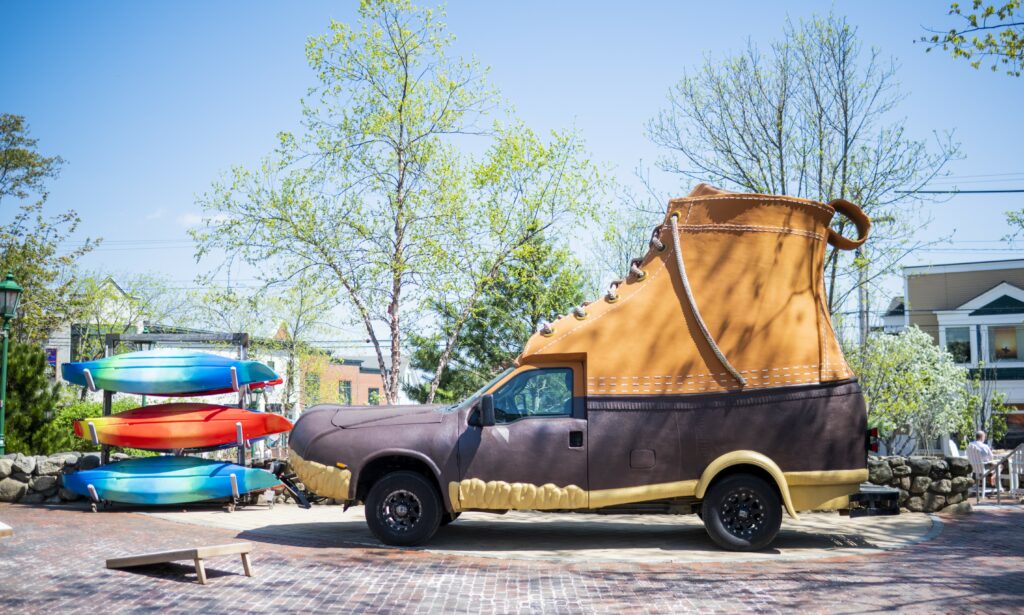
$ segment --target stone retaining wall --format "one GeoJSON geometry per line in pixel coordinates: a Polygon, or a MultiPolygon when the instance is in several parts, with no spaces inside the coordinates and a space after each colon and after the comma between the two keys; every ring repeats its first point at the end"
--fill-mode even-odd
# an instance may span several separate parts
{"type": "Polygon", "coordinates": [[[895,456],[885,457],[872,457],[868,459],[869,480],[872,484],[895,487],[900,490],[899,504],[904,509],[913,512],[965,512],[970,510],[968,491],[974,484],[970,464],[966,458],[910,457],[895,456]]]}
{"type": "Polygon", "coordinates": [[[81,496],[63,488],[63,474],[80,470],[91,469],[100,466],[100,453],[85,453],[69,452],[45,456],[27,456],[20,453],[4,455],[0,460],[0,502],[43,503],[57,503],[76,500],[81,496]]]}

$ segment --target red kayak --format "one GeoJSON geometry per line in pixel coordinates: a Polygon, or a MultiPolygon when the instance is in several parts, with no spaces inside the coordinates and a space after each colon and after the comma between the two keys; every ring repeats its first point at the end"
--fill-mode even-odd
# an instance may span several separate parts
{"type": "Polygon", "coordinates": [[[142,407],[110,416],[76,420],[73,425],[76,436],[91,440],[88,422],[94,423],[99,443],[113,446],[157,450],[209,448],[237,442],[236,424],[241,422],[244,440],[290,431],[292,423],[280,415],[212,404],[194,403],[170,403],[142,407]]]}

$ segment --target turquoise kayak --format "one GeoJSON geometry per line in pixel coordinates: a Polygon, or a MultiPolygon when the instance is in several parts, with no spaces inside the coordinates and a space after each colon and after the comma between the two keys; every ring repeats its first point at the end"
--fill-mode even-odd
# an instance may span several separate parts
{"type": "Polygon", "coordinates": [[[264,470],[244,467],[232,463],[192,457],[172,456],[159,456],[127,460],[65,475],[64,486],[75,493],[90,498],[89,485],[93,486],[100,499],[116,502],[147,505],[176,504],[231,497],[233,493],[230,476],[234,473],[239,495],[281,485],[276,476],[264,470]]]}
{"type": "Polygon", "coordinates": [[[272,369],[258,361],[243,361],[208,353],[176,349],[159,349],[117,355],[92,361],[62,364],[63,379],[75,385],[86,387],[90,385],[86,370],[97,388],[111,391],[147,395],[176,396],[208,395],[235,391],[235,386],[279,383],[280,379],[272,369]]]}

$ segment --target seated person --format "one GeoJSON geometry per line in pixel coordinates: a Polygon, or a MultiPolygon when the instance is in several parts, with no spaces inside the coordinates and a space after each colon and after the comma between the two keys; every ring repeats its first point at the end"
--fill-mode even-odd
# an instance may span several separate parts
{"type": "MultiPolygon", "coordinates": [[[[976,431],[976,439],[968,445],[968,448],[977,451],[981,460],[987,463],[994,459],[994,454],[992,450],[985,442],[986,433],[982,430],[976,431]]],[[[995,476],[990,474],[989,477],[989,485],[994,487],[995,476]]]]}

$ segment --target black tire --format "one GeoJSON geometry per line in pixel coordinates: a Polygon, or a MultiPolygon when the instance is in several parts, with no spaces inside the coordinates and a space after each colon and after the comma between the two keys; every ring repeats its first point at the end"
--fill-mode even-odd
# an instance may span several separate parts
{"type": "Polygon", "coordinates": [[[768,547],[776,537],[781,526],[782,508],[778,494],[769,484],[759,477],[749,474],[734,474],[714,483],[709,489],[703,502],[703,520],[708,535],[719,547],[734,551],[756,551],[768,547]]]}
{"type": "Polygon", "coordinates": [[[440,526],[446,526],[452,523],[459,518],[462,512],[447,513],[447,512],[442,515],[440,526]]]}
{"type": "Polygon", "coordinates": [[[440,496],[431,481],[418,473],[407,471],[398,471],[386,475],[376,482],[370,490],[365,501],[365,515],[370,531],[384,544],[398,546],[412,546],[426,543],[437,531],[444,513],[440,496]]]}

